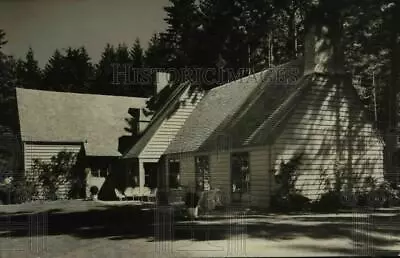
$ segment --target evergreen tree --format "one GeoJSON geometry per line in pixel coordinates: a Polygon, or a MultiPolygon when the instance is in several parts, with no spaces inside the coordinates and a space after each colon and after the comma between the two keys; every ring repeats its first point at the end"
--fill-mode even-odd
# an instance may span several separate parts
{"type": "Polygon", "coordinates": [[[38,61],[35,59],[33,49],[29,48],[24,61],[19,61],[17,65],[18,67],[18,76],[20,79],[21,83],[21,87],[25,88],[34,89],[41,89],[43,88],[42,83],[42,72],[40,68],[39,69],[38,61]]]}
{"type": "Polygon", "coordinates": [[[117,60],[116,52],[113,46],[109,44],[107,44],[102,54],[99,62],[95,70],[95,81],[92,89],[92,93],[95,93],[107,95],[115,95],[115,87],[113,84],[113,65],[115,65],[117,60]]]}

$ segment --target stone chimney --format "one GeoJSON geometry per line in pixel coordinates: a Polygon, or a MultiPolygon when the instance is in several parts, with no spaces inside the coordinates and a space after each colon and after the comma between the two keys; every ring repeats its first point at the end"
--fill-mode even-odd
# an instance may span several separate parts
{"type": "Polygon", "coordinates": [[[333,12],[329,13],[323,13],[323,11],[317,9],[311,13],[308,21],[306,25],[307,29],[305,37],[304,54],[304,74],[316,73],[333,74],[344,74],[344,58],[342,38],[342,26],[339,14],[333,12]]]}
{"type": "Polygon", "coordinates": [[[168,85],[170,81],[170,77],[171,77],[169,73],[163,72],[156,72],[155,75],[155,94],[157,94],[168,85]]]}

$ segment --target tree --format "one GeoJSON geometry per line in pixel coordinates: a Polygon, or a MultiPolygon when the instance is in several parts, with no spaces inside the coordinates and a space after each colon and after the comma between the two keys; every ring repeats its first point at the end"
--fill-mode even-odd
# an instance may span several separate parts
{"type": "Polygon", "coordinates": [[[166,32],[160,34],[168,52],[169,60],[169,66],[177,68],[191,66],[196,62],[192,57],[198,43],[194,40],[197,27],[200,24],[198,10],[195,0],[170,0],[171,5],[164,7],[168,17],[164,19],[168,25],[166,32]]]}
{"type": "Polygon", "coordinates": [[[168,62],[167,49],[164,43],[166,43],[162,39],[160,35],[156,33],[152,37],[149,42],[148,46],[144,54],[144,66],[148,68],[167,68],[168,66],[168,62]]]}
{"type": "Polygon", "coordinates": [[[65,64],[64,60],[66,59],[64,57],[58,49],[56,49],[46,65],[44,71],[44,86],[46,90],[63,91],[65,91],[65,85],[67,84],[66,79],[65,64]]]}
{"type": "Polygon", "coordinates": [[[19,66],[18,71],[19,76],[21,81],[21,85],[23,88],[34,89],[42,89],[42,72],[40,68],[39,69],[38,61],[35,59],[33,49],[30,47],[26,55],[26,57],[24,61],[20,61],[18,65],[19,66]]]}
{"type": "Polygon", "coordinates": [[[17,69],[17,61],[11,56],[5,55],[1,50],[1,49],[7,42],[5,37],[6,35],[4,31],[0,29],[0,120],[0,125],[4,125],[10,127],[14,132],[17,132],[18,124],[16,102],[15,89],[18,84],[18,79],[16,75],[17,69]]]}
{"type": "Polygon", "coordinates": [[[115,87],[113,84],[113,64],[115,64],[117,59],[115,50],[113,46],[109,44],[107,44],[101,56],[100,60],[95,69],[95,81],[91,93],[95,93],[109,95],[115,95],[115,87]]]}
{"type": "Polygon", "coordinates": [[[132,60],[132,66],[135,68],[142,68],[144,65],[144,51],[140,43],[139,37],[138,39],[137,37],[132,48],[130,52],[130,56],[132,60]]]}

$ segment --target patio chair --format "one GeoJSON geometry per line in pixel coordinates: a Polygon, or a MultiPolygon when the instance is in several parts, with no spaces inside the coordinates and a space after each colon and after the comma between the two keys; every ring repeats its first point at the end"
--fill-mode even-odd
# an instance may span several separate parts
{"type": "Polygon", "coordinates": [[[120,201],[126,200],[126,196],[119,191],[119,190],[115,188],[114,190],[117,197],[120,201]]]}
{"type": "Polygon", "coordinates": [[[149,191],[147,195],[145,195],[145,197],[146,201],[151,202],[156,202],[157,198],[157,188],[153,188],[155,189],[150,190],[150,193],[149,191]]]}
{"type": "Polygon", "coordinates": [[[127,198],[129,200],[133,200],[135,195],[135,191],[134,188],[130,187],[127,187],[124,192],[124,194],[127,198]]]}
{"type": "Polygon", "coordinates": [[[138,187],[136,187],[132,189],[132,194],[133,200],[143,201],[142,200],[142,195],[140,191],[140,188],[138,187]]]}
{"type": "Polygon", "coordinates": [[[143,187],[143,189],[141,193],[142,199],[144,201],[148,201],[148,197],[151,193],[151,189],[148,187],[143,187]]]}

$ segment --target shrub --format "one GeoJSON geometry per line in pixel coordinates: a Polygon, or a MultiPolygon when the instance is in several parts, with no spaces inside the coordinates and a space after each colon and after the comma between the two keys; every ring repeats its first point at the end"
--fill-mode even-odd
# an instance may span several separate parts
{"type": "Polygon", "coordinates": [[[309,198],[306,197],[299,193],[289,193],[288,195],[284,196],[277,194],[273,195],[271,198],[271,208],[274,210],[282,212],[298,211],[302,211],[307,210],[310,206],[311,202],[309,198]]]}
{"type": "Polygon", "coordinates": [[[34,172],[39,175],[39,181],[41,182],[44,189],[44,192],[46,199],[54,200],[57,199],[57,193],[59,186],[65,184],[70,181],[76,176],[75,169],[77,155],[71,152],[61,151],[57,155],[52,157],[50,163],[44,162],[39,159],[35,159],[33,167],[34,172]]]}
{"type": "Polygon", "coordinates": [[[219,189],[210,189],[212,190],[202,192],[201,197],[199,201],[200,209],[203,211],[210,211],[220,207],[223,207],[225,204],[225,199],[221,190],[219,189]]]}
{"type": "Polygon", "coordinates": [[[292,158],[287,162],[281,162],[279,172],[276,176],[276,180],[278,184],[278,188],[277,188],[275,193],[272,195],[270,203],[271,208],[277,211],[281,211],[285,212],[292,211],[299,211],[307,209],[311,201],[306,197],[297,192],[295,188],[295,184],[299,175],[298,172],[298,168],[301,163],[301,159],[304,153],[300,153],[302,154],[297,155],[292,158]]]}
{"type": "Polygon", "coordinates": [[[335,211],[343,207],[342,196],[340,192],[332,190],[325,193],[321,195],[321,196],[318,200],[314,202],[312,206],[315,211],[324,211],[326,212],[335,211]]]}
{"type": "Polygon", "coordinates": [[[0,199],[2,203],[7,204],[16,204],[23,203],[29,201],[31,201],[36,195],[37,194],[36,187],[33,183],[25,180],[26,179],[20,179],[22,180],[17,180],[10,183],[2,186],[0,190],[0,199]]]}
{"type": "Polygon", "coordinates": [[[20,181],[16,181],[12,184],[11,193],[11,202],[14,203],[23,203],[32,200],[35,195],[36,197],[37,192],[36,185],[32,182],[31,182],[24,180],[18,180],[20,181]]]}
{"type": "Polygon", "coordinates": [[[99,191],[98,187],[96,186],[92,186],[91,185],[90,190],[91,195],[97,195],[99,191]]]}

